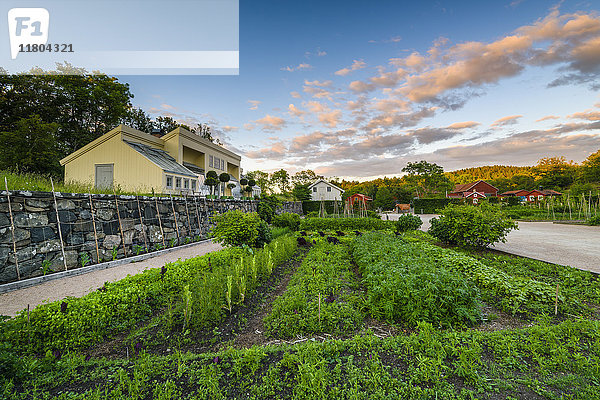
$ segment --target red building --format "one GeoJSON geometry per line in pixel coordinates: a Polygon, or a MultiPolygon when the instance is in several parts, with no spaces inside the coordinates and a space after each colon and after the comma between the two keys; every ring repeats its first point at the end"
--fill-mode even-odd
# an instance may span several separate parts
{"type": "Polygon", "coordinates": [[[466,198],[472,196],[472,193],[475,192],[482,194],[486,197],[496,197],[498,194],[498,189],[490,184],[482,180],[471,183],[461,184],[455,186],[452,192],[448,193],[447,197],[452,198],[466,198]]]}
{"type": "Polygon", "coordinates": [[[551,197],[562,196],[562,193],[552,190],[515,190],[502,193],[500,196],[505,197],[520,197],[522,201],[532,202],[539,201],[547,197],[551,197]]]}

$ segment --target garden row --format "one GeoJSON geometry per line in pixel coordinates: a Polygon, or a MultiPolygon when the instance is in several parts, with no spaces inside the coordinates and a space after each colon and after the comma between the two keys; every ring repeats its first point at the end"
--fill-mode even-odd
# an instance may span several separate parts
{"type": "MultiPolygon", "coordinates": [[[[147,270],[140,274],[128,277],[115,283],[106,283],[102,288],[81,298],[68,298],[64,300],[38,306],[29,313],[24,311],[15,318],[5,321],[0,326],[0,344],[11,349],[16,354],[54,352],[62,352],[79,349],[102,341],[118,332],[122,332],[147,319],[160,310],[164,311],[168,308],[170,312],[164,314],[165,322],[177,329],[201,329],[215,325],[237,304],[243,303],[245,298],[256,289],[260,282],[270,275],[274,267],[291,257],[297,247],[295,237],[281,236],[257,251],[250,248],[230,248],[203,256],[168,264],[162,268],[147,270]]],[[[12,356],[2,353],[2,359],[12,356]]]]}
{"type": "Polygon", "coordinates": [[[305,399],[468,399],[563,398],[587,400],[600,397],[598,378],[600,359],[600,323],[596,321],[566,321],[554,326],[538,325],[522,330],[495,332],[462,331],[437,331],[430,324],[420,323],[415,334],[381,339],[368,335],[343,341],[311,342],[290,346],[255,347],[242,350],[230,349],[216,353],[155,356],[140,353],[139,357],[127,360],[86,360],[80,356],[71,355],[58,361],[44,359],[30,366],[33,373],[25,380],[5,381],[0,390],[0,396],[7,399],[55,398],[60,399],[280,399],[284,398],[305,399]]]}

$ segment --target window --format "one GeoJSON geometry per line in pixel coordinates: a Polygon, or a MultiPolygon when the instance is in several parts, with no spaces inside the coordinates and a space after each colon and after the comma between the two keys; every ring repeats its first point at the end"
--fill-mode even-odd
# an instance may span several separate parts
{"type": "Polygon", "coordinates": [[[222,158],[221,161],[221,170],[225,170],[225,162],[222,158]]]}
{"type": "Polygon", "coordinates": [[[543,195],[538,195],[538,199],[541,200],[543,199],[543,195]]]}
{"type": "Polygon", "coordinates": [[[220,169],[220,162],[219,158],[215,157],[214,158],[214,165],[213,165],[215,169],[220,169]]]}
{"type": "Polygon", "coordinates": [[[184,189],[189,189],[189,179],[184,179],[184,189]]]}
{"type": "Polygon", "coordinates": [[[181,182],[182,178],[178,177],[176,177],[175,180],[175,187],[178,189],[182,188],[181,187],[181,182]]]}
{"type": "Polygon", "coordinates": [[[194,191],[195,193],[196,189],[196,181],[194,178],[191,182],[191,187],[192,191],[194,191]]]}
{"type": "Polygon", "coordinates": [[[168,188],[172,188],[173,186],[173,176],[166,175],[166,187],[168,188]]]}
{"type": "Polygon", "coordinates": [[[209,157],[209,167],[213,167],[213,166],[214,160],[213,162],[213,157],[211,154],[209,157]]]}
{"type": "Polygon", "coordinates": [[[317,193],[315,192],[317,192],[317,187],[313,187],[313,192],[317,193]]]}
{"type": "Polygon", "coordinates": [[[331,187],[327,187],[327,192],[331,192],[331,187]]]}

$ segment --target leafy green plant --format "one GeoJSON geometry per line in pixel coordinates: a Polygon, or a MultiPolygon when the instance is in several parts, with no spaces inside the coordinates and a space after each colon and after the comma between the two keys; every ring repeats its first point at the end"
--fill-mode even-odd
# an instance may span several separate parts
{"type": "Polygon", "coordinates": [[[42,270],[42,274],[45,276],[48,273],[54,272],[51,268],[51,261],[48,259],[44,259],[42,262],[42,266],[39,268],[42,270]]]}
{"type": "Polygon", "coordinates": [[[175,247],[177,245],[178,239],[176,238],[172,238],[169,243],[169,247],[175,247]]]}
{"type": "Polygon", "coordinates": [[[596,226],[600,225],[600,215],[596,216],[595,216],[588,219],[587,224],[589,225],[596,226]]]}
{"type": "Polygon", "coordinates": [[[117,259],[118,253],[118,247],[116,246],[114,246],[111,251],[112,260],[115,261],[117,259]]]}
{"type": "Polygon", "coordinates": [[[394,230],[395,226],[393,221],[387,221],[371,218],[307,218],[301,221],[300,230],[308,231],[331,230],[385,230],[387,229],[394,230]]]}
{"type": "Polygon", "coordinates": [[[299,215],[294,213],[283,213],[273,217],[272,221],[272,225],[276,227],[286,227],[293,231],[297,231],[299,228],[301,219],[299,215]]]}
{"type": "Polygon", "coordinates": [[[498,242],[505,242],[508,234],[510,230],[518,228],[517,223],[507,218],[498,206],[491,205],[483,203],[479,206],[461,205],[449,205],[441,211],[440,217],[431,219],[431,226],[428,231],[433,236],[444,242],[454,244],[461,246],[486,247],[498,242]]]}
{"type": "Polygon", "coordinates": [[[221,214],[213,216],[212,220],[217,224],[212,230],[211,234],[218,242],[226,246],[239,246],[246,244],[255,247],[260,247],[270,240],[269,235],[268,228],[261,224],[261,220],[257,213],[248,213],[238,210],[231,210],[221,214]]]}
{"type": "Polygon", "coordinates": [[[81,252],[79,258],[81,267],[85,267],[89,262],[90,264],[91,259],[88,253],[84,252],[81,252]]]}
{"type": "Polygon", "coordinates": [[[399,232],[405,232],[419,229],[422,224],[421,218],[415,215],[406,214],[399,217],[395,224],[396,230],[399,232]]]}
{"type": "Polygon", "coordinates": [[[133,246],[133,251],[134,251],[136,255],[138,255],[143,251],[146,249],[142,246],[137,244],[133,246]]]}

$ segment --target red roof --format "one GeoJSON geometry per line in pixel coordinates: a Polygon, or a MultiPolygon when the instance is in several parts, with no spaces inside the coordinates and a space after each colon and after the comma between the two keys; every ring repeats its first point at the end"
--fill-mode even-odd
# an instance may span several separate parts
{"type": "Polygon", "coordinates": [[[461,193],[470,191],[473,187],[482,182],[497,190],[494,186],[483,180],[478,180],[478,181],[470,183],[462,184],[455,185],[455,186],[451,193],[461,193]]]}

